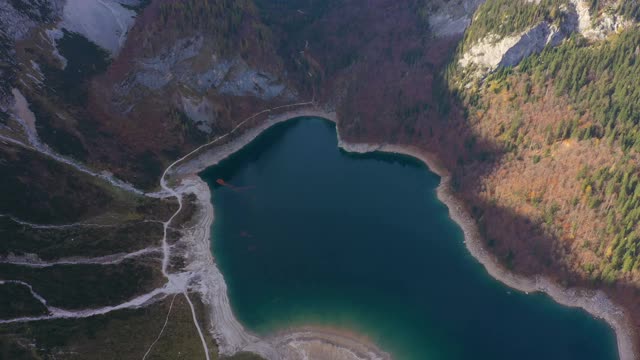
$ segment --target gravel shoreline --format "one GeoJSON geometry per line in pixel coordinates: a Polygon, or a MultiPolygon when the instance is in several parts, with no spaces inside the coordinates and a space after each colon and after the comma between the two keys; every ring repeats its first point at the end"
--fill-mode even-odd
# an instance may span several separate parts
{"type": "MultiPolygon", "coordinates": [[[[315,107],[307,107],[271,116],[259,125],[246,131],[231,142],[206,150],[196,157],[178,166],[171,175],[192,181],[191,191],[197,195],[203,213],[200,234],[193,239],[193,248],[186,260],[195,265],[193,270],[202,273],[200,288],[204,303],[210,308],[210,331],[219,343],[221,353],[227,355],[242,351],[255,352],[270,360],[287,359],[302,359],[310,355],[323,356],[348,360],[371,359],[387,360],[391,357],[373,345],[352,337],[346,336],[338,330],[312,328],[294,329],[263,340],[245,330],[232,313],[227,295],[226,284],[211,255],[209,226],[213,220],[213,207],[210,201],[210,192],[206,183],[196,176],[201,171],[218,163],[247,145],[263,132],[274,125],[300,117],[318,117],[337,123],[336,113],[315,107]]],[[[427,153],[417,148],[383,144],[353,144],[343,141],[338,131],[338,146],[348,152],[365,153],[377,151],[407,155],[421,160],[442,179],[437,191],[438,198],[449,208],[450,216],[463,230],[466,246],[470,252],[486,269],[491,276],[508,286],[523,292],[545,292],[561,305],[582,308],[594,316],[605,320],[615,331],[621,360],[637,360],[633,340],[633,331],[623,309],[616,305],[601,291],[564,288],[541,276],[530,278],[513,274],[500,265],[492,254],[484,248],[477,226],[462,204],[452,193],[449,174],[433,154],[427,153]]]]}

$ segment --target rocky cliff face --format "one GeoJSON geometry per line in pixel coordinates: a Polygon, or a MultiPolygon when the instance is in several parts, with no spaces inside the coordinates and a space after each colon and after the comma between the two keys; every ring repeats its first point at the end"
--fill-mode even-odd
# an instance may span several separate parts
{"type": "Polygon", "coordinates": [[[605,11],[600,14],[596,14],[595,18],[591,16],[591,11],[588,3],[584,0],[571,0],[570,2],[576,12],[578,19],[578,30],[585,38],[592,40],[603,40],[612,34],[620,32],[633,25],[633,20],[615,13],[615,7],[610,7],[605,11]]]}
{"type": "Polygon", "coordinates": [[[481,77],[493,71],[499,67],[511,67],[519,64],[524,58],[540,52],[547,46],[557,46],[574,32],[583,31],[584,19],[574,6],[561,5],[559,9],[561,13],[559,20],[552,23],[550,20],[544,20],[519,33],[502,36],[495,34],[490,34],[472,44],[464,44],[467,49],[459,59],[459,63],[462,68],[473,68],[474,77],[481,77]]]}
{"type": "MultiPolygon", "coordinates": [[[[462,68],[472,68],[473,77],[480,78],[500,67],[511,67],[519,64],[524,58],[540,52],[547,46],[555,47],[574,33],[579,33],[587,39],[593,41],[603,40],[612,34],[620,32],[633,25],[633,21],[615,13],[613,7],[593,19],[589,6],[585,0],[572,0],[567,3],[560,1],[556,11],[561,14],[555,16],[555,21],[545,20],[531,26],[522,32],[504,35],[499,35],[490,33],[476,42],[464,44],[465,50],[458,62],[462,68]]],[[[535,2],[522,0],[523,4],[535,2]]]]}
{"type": "Polygon", "coordinates": [[[572,32],[569,28],[564,30],[546,22],[542,22],[520,34],[500,38],[496,35],[490,35],[482,39],[464,54],[458,63],[465,68],[474,65],[478,66],[478,74],[483,74],[494,70],[499,67],[508,67],[517,65],[523,59],[535,53],[539,53],[547,46],[554,46],[558,44],[572,32]]]}

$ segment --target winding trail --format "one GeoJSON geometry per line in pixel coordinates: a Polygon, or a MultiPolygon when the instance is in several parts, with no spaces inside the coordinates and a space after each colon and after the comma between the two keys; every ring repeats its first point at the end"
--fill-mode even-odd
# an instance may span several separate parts
{"type": "Polygon", "coordinates": [[[16,284],[24,286],[28,288],[32,296],[48,309],[49,309],[49,307],[45,299],[33,290],[32,286],[25,282],[17,280],[0,280],[0,285],[11,284],[16,284]]]}
{"type": "Polygon", "coordinates": [[[162,245],[164,253],[162,268],[163,274],[167,277],[169,277],[167,270],[169,259],[169,255],[167,239],[167,232],[169,225],[177,215],[181,212],[183,205],[182,200],[182,196],[167,184],[167,176],[173,167],[202,150],[218,142],[235,133],[240,128],[249,121],[263,114],[271,112],[275,110],[292,107],[310,105],[314,103],[310,101],[276,107],[264,110],[254,114],[239,123],[227,133],[216,138],[207,143],[202,145],[175,161],[166,168],[161,177],[160,182],[161,188],[170,195],[167,197],[174,197],[178,202],[179,206],[175,213],[164,224],[164,232],[162,241],[162,245]]]}
{"type": "MultiPolygon", "coordinates": [[[[160,179],[161,192],[146,194],[126,183],[114,178],[109,174],[99,174],[74,161],[54,153],[45,145],[39,142],[35,134],[30,132],[30,126],[25,122],[19,120],[32,144],[28,145],[0,135],[0,140],[5,140],[39,152],[58,161],[69,165],[86,174],[104,179],[114,186],[134,193],[153,197],[166,198],[175,198],[178,203],[178,208],[168,220],[163,222],[163,236],[161,242],[161,247],[143,249],[132,253],[124,254],[117,254],[95,258],[71,258],[48,262],[40,261],[36,258],[17,257],[6,259],[8,263],[19,265],[35,267],[46,267],[59,265],[106,264],[118,263],[126,259],[160,251],[162,252],[162,261],[161,270],[167,281],[164,286],[115,306],[73,311],[53,307],[28,284],[24,282],[15,280],[0,280],[0,285],[8,283],[17,283],[29,288],[32,295],[49,310],[49,315],[16,318],[0,320],[0,324],[38,321],[56,319],[83,318],[110,313],[117,310],[138,308],[164,299],[168,296],[173,295],[172,303],[164,325],[155,341],[151,345],[143,359],[147,356],[151,349],[159,339],[167,325],[175,297],[179,294],[184,295],[191,311],[193,321],[201,341],[206,360],[210,360],[210,354],[204,334],[197,317],[195,307],[189,296],[189,284],[203,274],[188,271],[176,273],[169,272],[169,268],[171,256],[171,247],[168,241],[168,231],[173,220],[179,215],[183,208],[182,193],[177,191],[168,184],[167,177],[175,166],[204,149],[236,133],[240,128],[253,119],[261,115],[284,109],[313,105],[314,101],[308,101],[285,105],[263,110],[252,115],[240,122],[228,132],[202,145],[170,164],[163,173],[160,179]]],[[[51,229],[79,226],[104,226],[97,224],[39,225],[21,221],[8,216],[18,223],[36,228],[51,229]]],[[[202,294],[207,289],[198,289],[202,294]]]]}
{"type": "MultiPolygon", "coordinates": [[[[179,284],[179,281],[184,281],[184,279],[168,272],[168,267],[170,259],[170,251],[167,236],[169,226],[173,220],[181,211],[183,207],[182,195],[169,186],[167,182],[167,176],[172,169],[178,164],[202,150],[232,135],[246,123],[262,114],[269,113],[275,110],[313,104],[313,101],[280,106],[264,110],[254,114],[239,123],[228,132],[195,149],[172,163],[166,168],[161,177],[160,182],[161,188],[172,197],[176,198],[179,206],[175,213],[163,224],[163,230],[162,247],[163,251],[162,272],[169,282],[179,284]]],[[[210,360],[209,350],[201,328],[198,321],[194,306],[186,290],[183,293],[191,309],[194,324],[198,332],[205,352],[206,359],[210,360]]],[[[187,284],[182,284],[186,287],[187,284]]]]}
{"type": "Polygon", "coordinates": [[[199,334],[200,339],[204,350],[206,359],[210,360],[209,350],[205,339],[197,318],[193,304],[190,299],[186,290],[183,293],[190,307],[194,324],[199,334]]]}
{"type": "Polygon", "coordinates": [[[21,220],[13,216],[5,214],[0,214],[0,217],[8,218],[12,221],[18,224],[30,227],[36,229],[65,229],[77,227],[97,227],[101,228],[114,227],[121,226],[118,224],[107,224],[85,223],[77,223],[56,225],[52,224],[36,224],[21,220]]]}
{"type": "Polygon", "coordinates": [[[35,254],[30,254],[18,256],[12,255],[0,257],[0,264],[6,264],[15,265],[33,268],[44,268],[57,266],[74,265],[113,265],[121,263],[126,260],[144,256],[150,254],[160,254],[163,250],[159,247],[149,247],[130,253],[121,253],[92,258],[80,257],[61,258],[53,261],[46,261],[41,259],[35,254]]]}
{"type": "Polygon", "coordinates": [[[143,360],[145,360],[149,354],[156,343],[158,342],[162,335],[168,323],[169,319],[169,317],[171,313],[177,294],[173,296],[164,324],[160,332],[157,337],[153,342],[145,353],[142,359],[143,360]]]}
{"type": "Polygon", "coordinates": [[[38,294],[34,292],[29,284],[20,281],[12,280],[0,280],[0,284],[9,283],[20,283],[30,288],[34,297],[44,304],[47,308],[50,314],[48,315],[29,317],[22,317],[0,320],[0,324],[6,324],[24,322],[28,322],[57,319],[84,318],[99,315],[103,315],[118,310],[125,309],[138,308],[160,300],[171,294],[178,292],[168,284],[161,288],[156,289],[148,293],[139,296],[119,305],[103,307],[101,308],[71,311],[49,306],[44,298],[38,294]]]}

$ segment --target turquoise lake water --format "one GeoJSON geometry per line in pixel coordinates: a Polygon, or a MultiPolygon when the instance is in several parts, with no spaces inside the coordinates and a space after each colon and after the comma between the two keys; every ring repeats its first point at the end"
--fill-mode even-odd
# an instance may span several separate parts
{"type": "Polygon", "coordinates": [[[554,359],[605,360],[618,358],[614,334],[607,324],[580,310],[560,306],[543,294],[526,295],[508,288],[490,277],[464,246],[462,230],[448,217],[448,209],[435,196],[439,178],[418,161],[407,157],[381,154],[354,155],[338,150],[335,125],[320,119],[298,119],[271,128],[248,146],[219,165],[208,169],[201,174],[212,189],[215,211],[212,251],[228,284],[230,301],[235,314],[248,329],[262,335],[296,326],[309,324],[335,327],[357,332],[371,340],[397,360],[462,359],[554,359]]]}

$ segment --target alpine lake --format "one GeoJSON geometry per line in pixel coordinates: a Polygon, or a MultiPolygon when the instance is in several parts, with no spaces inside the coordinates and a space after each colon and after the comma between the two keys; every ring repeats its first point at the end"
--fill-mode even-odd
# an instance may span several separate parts
{"type": "Polygon", "coordinates": [[[559,305],[543,294],[527,294],[511,289],[489,276],[484,268],[466,249],[462,231],[449,217],[448,208],[435,197],[440,179],[421,162],[410,157],[378,153],[355,155],[338,149],[335,124],[319,118],[302,118],[274,126],[240,151],[200,174],[212,190],[215,218],[212,228],[212,251],[228,285],[229,296],[235,316],[252,332],[264,336],[287,329],[311,325],[347,330],[366,338],[398,360],[526,359],[547,360],[618,360],[615,334],[607,324],[582,310],[559,305]]]}

